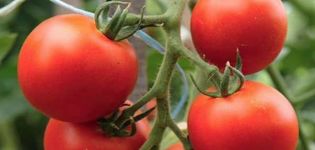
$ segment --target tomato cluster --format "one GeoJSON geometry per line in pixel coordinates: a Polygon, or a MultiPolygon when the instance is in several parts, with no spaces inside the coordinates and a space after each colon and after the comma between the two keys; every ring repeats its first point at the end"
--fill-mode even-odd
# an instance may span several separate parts
{"type": "MultiPolygon", "coordinates": [[[[197,96],[194,101],[189,111],[188,124],[189,139],[190,139],[193,149],[200,150],[295,150],[297,144],[299,131],[297,118],[294,110],[287,99],[277,91],[271,87],[252,81],[245,81],[243,87],[238,91],[230,96],[218,98],[213,98],[203,95],[197,96]]],[[[283,45],[287,30],[287,19],[283,5],[281,0],[199,0],[196,5],[192,13],[191,26],[193,40],[197,50],[202,57],[210,63],[216,65],[222,70],[225,66],[226,62],[229,61],[234,65],[237,52],[238,50],[243,60],[243,73],[246,74],[254,73],[263,69],[271,63],[279,53],[283,45]]]]}
{"type": "MultiPolygon", "coordinates": [[[[137,79],[138,65],[134,50],[127,40],[117,42],[109,39],[96,28],[94,21],[87,17],[80,15],[70,14],[53,17],[43,22],[32,31],[24,43],[20,53],[18,67],[18,76],[21,88],[25,96],[32,105],[41,112],[51,118],[46,129],[44,141],[45,150],[74,150],[81,149],[102,150],[138,150],[148,137],[148,123],[145,119],[136,123],[138,130],[132,137],[112,137],[104,132],[98,121],[101,118],[108,117],[121,107],[133,89],[137,79]]],[[[294,109],[286,98],[279,92],[271,87],[252,81],[245,81],[243,86],[234,93],[215,98],[204,95],[200,95],[196,97],[189,111],[188,122],[189,139],[194,150],[294,150],[297,144],[299,131],[297,118],[294,109]]],[[[193,11],[191,21],[191,30],[194,44],[201,57],[223,70],[228,61],[235,65],[237,51],[243,60],[243,67],[241,71],[245,74],[255,73],[267,67],[279,54],[284,42],[287,30],[287,20],[282,2],[278,0],[199,0],[193,11]]],[[[183,145],[178,143],[168,149],[183,149],[183,145]]]]}
{"type": "Polygon", "coordinates": [[[134,136],[123,138],[112,138],[103,133],[101,127],[97,125],[97,120],[110,114],[121,106],[126,101],[127,97],[131,92],[137,80],[138,64],[136,56],[133,48],[127,41],[117,42],[111,40],[98,31],[93,20],[82,15],[68,14],[53,17],[43,22],[32,31],[24,43],[20,53],[18,67],[18,76],[21,88],[28,101],[37,109],[49,117],[54,118],[50,120],[46,129],[44,146],[46,150],[55,149],[61,150],[88,149],[98,150],[105,149],[130,150],[137,150],[145,141],[149,132],[140,130],[149,124],[142,121],[137,123],[140,129],[134,136]]]}

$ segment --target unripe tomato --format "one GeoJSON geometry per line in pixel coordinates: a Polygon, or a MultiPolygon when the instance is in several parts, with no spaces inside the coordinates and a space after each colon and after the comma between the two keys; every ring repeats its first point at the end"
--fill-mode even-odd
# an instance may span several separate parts
{"type": "Polygon", "coordinates": [[[98,118],[109,114],[123,103],[134,87],[137,78],[138,66],[136,57],[133,47],[126,41],[118,42],[112,41],[98,31],[92,19],[81,15],[71,14],[53,17],[43,22],[32,31],[24,43],[20,53],[18,65],[18,76],[20,85],[24,94],[31,104],[40,111],[50,117],[65,121],[74,122],[84,122],[98,119],[98,118]]]}
{"type": "Polygon", "coordinates": [[[88,123],[80,123],[82,124],[65,122],[53,119],[50,120],[46,128],[44,139],[44,149],[47,150],[138,150],[144,143],[147,139],[148,135],[146,128],[148,128],[148,122],[143,122],[143,120],[137,122],[137,131],[135,135],[130,137],[110,137],[103,133],[101,129],[97,124],[96,121],[88,123]]]}
{"type": "Polygon", "coordinates": [[[234,64],[236,60],[236,53],[238,48],[243,61],[243,74],[249,74],[257,72],[263,69],[273,61],[279,53],[284,43],[287,31],[287,19],[285,10],[281,0],[199,0],[193,11],[191,21],[191,29],[193,41],[196,48],[200,55],[206,59],[210,63],[217,65],[222,70],[225,66],[226,62],[229,61],[234,64]]]}
{"type": "Polygon", "coordinates": [[[227,97],[221,98],[213,98],[203,95],[197,96],[190,109],[188,120],[188,130],[191,143],[194,150],[207,150],[211,149],[216,150],[295,150],[298,142],[298,121],[294,110],[286,98],[276,90],[271,87],[252,81],[246,81],[241,90],[227,97]]]}

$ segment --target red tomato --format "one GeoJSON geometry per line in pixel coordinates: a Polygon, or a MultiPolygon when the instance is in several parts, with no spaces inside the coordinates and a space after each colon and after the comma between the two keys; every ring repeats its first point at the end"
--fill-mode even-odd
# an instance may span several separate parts
{"type": "Polygon", "coordinates": [[[127,41],[117,42],[111,41],[96,29],[94,22],[90,18],[80,15],[71,14],[53,17],[45,21],[35,28],[27,38],[20,52],[18,67],[18,76],[20,84],[25,96],[33,106],[48,116],[64,121],[75,122],[84,122],[98,119],[98,118],[109,114],[123,103],[134,87],[137,78],[138,66],[136,56],[133,48],[127,41]]]}
{"type": "Polygon", "coordinates": [[[110,137],[106,135],[102,132],[100,127],[98,126],[96,122],[84,123],[79,124],[75,123],[64,122],[54,119],[50,119],[50,120],[46,128],[44,139],[44,149],[47,150],[138,150],[146,140],[148,136],[148,132],[142,127],[149,127],[148,123],[143,121],[137,122],[137,132],[134,136],[130,137],[110,137]]]}
{"type": "Polygon", "coordinates": [[[233,64],[235,63],[237,49],[239,49],[243,62],[243,73],[246,74],[254,73],[263,69],[271,63],[279,53],[284,43],[287,30],[287,19],[285,10],[281,0],[199,0],[193,11],[191,21],[191,29],[193,41],[200,55],[206,59],[210,63],[217,65],[222,70],[225,66],[226,62],[229,61],[233,64]]]}
{"type": "Polygon", "coordinates": [[[172,145],[166,150],[184,150],[183,144],[180,142],[177,143],[172,145]]]}
{"type": "Polygon", "coordinates": [[[201,95],[196,98],[191,107],[188,120],[188,130],[191,143],[194,150],[207,150],[211,149],[216,150],[295,150],[298,139],[298,121],[294,110],[286,98],[276,90],[271,87],[252,81],[246,81],[241,90],[231,96],[223,98],[211,98],[204,95],[201,95]]]}

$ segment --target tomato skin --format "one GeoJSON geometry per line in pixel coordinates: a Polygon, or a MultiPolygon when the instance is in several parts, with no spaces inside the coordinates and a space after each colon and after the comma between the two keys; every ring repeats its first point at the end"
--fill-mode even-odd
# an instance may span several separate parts
{"type": "Polygon", "coordinates": [[[32,31],[24,43],[19,56],[18,69],[18,77],[21,88],[28,101],[37,109],[50,117],[65,121],[74,122],[84,122],[94,120],[107,115],[120,106],[131,92],[137,79],[138,66],[136,57],[133,47],[126,41],[118,42],[114,42],[110,40],[97,30],[93,20],[85,16],[72,14],[53,17],[43,22],[32,31]]]}
{"type": "Polygon", "coordinates": [[[294,110],[286,98],[273,88],[253,81],[246,81],[241,90],[231,96],[224,98],[211,98],[204,95],[197,96],[190,109],[188,120],[188,130],[191,143],[194,150],[207,150],[211,149],[216,150],[295,150],[298,139],[298,121],[294,110]]]}
{"type": "Polygon", "coordinates": [[[47,150],[138,150],[146,140],[148,136],[148,132],[143,128],[148,128],[149,123],[142,120],[137,123],[137,132],[134,136],[130,137],[110,137],[106,135],[102,132],[100,128],[95,121],[87,123],[75,123],[65,122],[53,119],[50,119],[48,124],[46,128],[44,139],[44,149],[47,150]]]}
{"type": "Polygon", "coordinates": [[[196,48],[200,55],[206,59],[209,63],[217,65],[222,70],[223,70],[227,61],[230,61],[234,66],[236,59],[236,52],[238,48],[243,61],[243,74],[249,74],[257,72],[265,68],[274,60],[281,50],[284,43],[287,31],[287,19],[285,10],[281,0],[203,0],[199,0],[192,13],[191,24],[191,29],[193,41],[196,48]]]}

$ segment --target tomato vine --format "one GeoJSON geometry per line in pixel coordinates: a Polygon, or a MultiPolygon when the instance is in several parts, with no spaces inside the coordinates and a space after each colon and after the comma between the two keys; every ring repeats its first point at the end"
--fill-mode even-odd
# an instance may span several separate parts
{"type": "MultiPolygon", "coordinates": [[[[182,131],[176,124],[172,117],[170,106],[170,83],[172,79],[175,68],[177,68],[184,77],[184,82],[186,81],[184,72],[177,63],[180,58],[185,58],[204,70],[211,77],[210,79],[215,83],[223,80],[223,85],[227,75],[229,79],[230,72],[226,73],[225,76],[220,73],[219,68],[204,61],[199,55],[185,47],[180,37],[180,24],[185,6],[188,4],[188,0],[169,0],[168,4],[167,11],[161,15],[145,15],[145,16],[128,13],[122,25],[123,26],[132,26],[141,23],[142,26],[157,26],[162,27],[166,34],[167,39],[165,45],[165,49],[157,42],[152,38],[142,31],[137,30],[136,35],[142,38],[147,43],[154,47],[164,54],[163,61],[155,81],[151,89],[133,105],[124,110],[121,115],[115,123],[119,124],[123,124],[125,120],[132,116],[142,107],[154,98],[157,100],[157,117],[152,130],[148,139],[142,147],[143,150],[159,148],[159,145],[162,140],[163,134],[167,128],[171,129],[184,145],[185,149],[192,149],[187,134],[182,131]]],[[[314,96],[315,91],[310,91],[298,98],[291,94],[282,76],[275,66],[271,65],[267,70],[267,71],[278,90],[282,93],[290,100],[298,114],[300,125],[302,120],[300,116],[300,107],[302,107],[309,98],[314,96]]],[[[90,17],[94,17],[94,14],[70,6],[58,0],[50,0],[53,2],[69,9],[73,11],[90,17]]],[[[0,14],[5,15],[24,2],[22,0],[16,0],[6,7],[0,10],[0,14]]],[[[300,126],[300,140],[304,150],[310,150],[309,145],[304,132],[300,126]]],[[[195,0],[190,0],[189,5],[192,9],[196,2],[195,0]]],[[[223,97],[227,96],[227,91],[221,91],[223,97]]],[[[224,85],[223,90],[227,88],[229,85],[224,85]]],[[[293,1],[292,3],[297,5],[299,9],[301,7],[293,1]]],[[[309,12],[303,10],[303,13],[310,14],[309,12]]]]}

